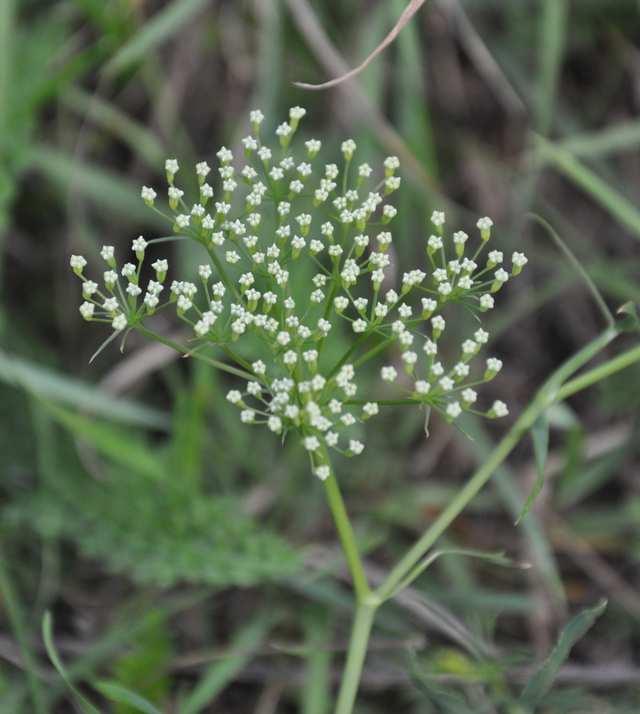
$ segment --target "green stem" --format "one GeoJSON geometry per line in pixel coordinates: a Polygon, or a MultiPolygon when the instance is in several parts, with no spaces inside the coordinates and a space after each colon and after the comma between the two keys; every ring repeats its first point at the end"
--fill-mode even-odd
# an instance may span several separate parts
{"type": "Polygon", "coordinates": [[[188,348],[145,327],[139,322],[135,327],[139,332],[149,338],[157,341],[186,356],[190,355],[207,363],[216,368],[242,378],[251,380],[255,380],[255,375],[227,364],[201,354],[198,352],[191,352],[188,348]]]}
{"type": "Polygon", "coordinates": [[[630,366],[636,362],[640,361],[640,346],[629,350],[606,362],[565,383],[558,392],[557,400],[561,401],[586,388],[630,366]]]}
{"type": "MultiPolygon", "coordinates": [[[[618,332],[613,328],[609,328],[569,359],[554,372],[543,385],[529,405],[517,420],[507,434],[498,444],[489,457],[456,495],[445,509],[398,563],[376,592],[381,600],[387,599],[454,520],[475,497],[541,414],[553,403],[559,400],[563,382],[588,362],[617,336],[618,332]]],[[[585,381],[583,386],[589,386],[593,381],[585,381]]],[[[584,379],[585,375],[574,382],[584,379]]]]}
{"type": "Polygon", "coordinates": [[[359,603],[363,602],[370,594],[370,588],[364,570],[351,523],[335,476],[331,474],[324,482],[326,496],[329,504],[353,581],[355,591],[359,603]]]}
{"type": "Polygon", "coordinates": [[[358,690],[374,618],[379,602],[369,597],[368,601],[358,603],[354,620],[347,657],[334,714],[352,714],[353,708],[358,690]]]}

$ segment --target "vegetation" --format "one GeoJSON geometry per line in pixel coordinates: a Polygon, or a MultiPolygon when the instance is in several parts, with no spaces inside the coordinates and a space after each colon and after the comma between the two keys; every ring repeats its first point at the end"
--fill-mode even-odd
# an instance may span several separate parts
{"type": "MultiPolygon", "coordinates": [[[[640,704],[638,569],[640,506],[636,474],[640,362],[637,333],[639,211],[634,190],[640,139],[634,82],[638,17],[636,0],[610,2],[459,0],[425,3],[388,48],[354,79],[329,90],[309,91],[292,82],[322,82],[356,65],[383,39],[407,5],[406,1],[341,3],[267,2],[6,1],[0,5],[0,438],[2,533],[0,560],[1,712],[113,711],[118,712],[349,712],[358,687],[355,712],[635,712],[640,704]],[[89,362],[109,326],[94,343],[83,323],[68,267],[69,256],[83,254],[96,267],[104,244],[123,257],[138,234],[148,239],[138,252],[169,259],[173,276],[196,276],[202,247],[185,241],[148,242],[182,234],[140,199],[140,186],[161,186],[165,157],[178,156],[184,195],[196,196],[199,182],[189,167],[214,157],[224,143],[240,156],[250,108],[263,108],[265,136],[298,104],[308,108],[299,139],[322,138],[324,162],[348,160],[342,138],[355,140],[358,162],[378,167],[388,155],[400,157],[402,188],[389,186],[394,206],[389,277],[400,292],[404,265],[426,269],[428,238],[444,209],[448,227],[473,233],[478,215],[492,215],[491,249],[530,257],[523,274],[500,289],[501,309],[482,314],[491,352],[505,358],[503,371],[482,388],[481,404],[508,401],[510,414],[495,422],[450,410],[435,394],[394,394],[380,383],[380,366],[393,367],[399,390],[412,364],[395,345],[358,371],[358,393],[379,401],[380,413],[361,427],[367,447],[354,459],[337,456],[329,479],[296,438],[278,439],[268,429],[244,426],[226,396],[247,383],[180,348],[195,334],[171,309],[147,315],[145,325],[171,344],[150,344],[144,336],[125,329],[89,362]],[[359,604],[349,646],[354,584],[359,604]],[[422,401],[425,408],[383,402],[422,401]]],[[[479,329],[473,315],[462,310],[449,320],[437,346],[447,365],[455,365],[463,341],[479,329]]],[[[336,328],[325,348],[332,364],[351,348],[354,330],[336,328]]]]}

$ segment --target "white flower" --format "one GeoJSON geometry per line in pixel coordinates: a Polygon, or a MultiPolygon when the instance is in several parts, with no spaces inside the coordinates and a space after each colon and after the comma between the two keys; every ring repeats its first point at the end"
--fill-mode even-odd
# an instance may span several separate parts
{"type": "Polygon", "coordinates": [[[362,333],[366,331],[367,327],[367,322],[362,319],[356,319],[352,324],[352,328],[355,334],[362,333]]]}
{"type": "Polygon", "coordinates": [[[143,254],[147,246],[147,242],[142,235],[132,241],[132,249],[136,254],[140,253],[143,254]]]}
{"type": "Polygon", "coordinates": [[[86,320],[90,320],[93,316],[95,308],[94,304],[86,301],[79,306],[79,311],[82,317],[86,320]]]}
{"type": "Polygon", "coordinates": [[[504,417],[508,415],[509,411],[507,405],[503,402],[499,400],[495,400],[493,404],[491,409],[489,413],[498,418],[504,417]]]}
{"type": "Polygon", "coordinates": [[[462,413],[462,409],[459,402],[455,401],[448,404],[446,408],[446,413],[449,418],[454,419],[458,417],[462,413]]]}
{"type": "Polygon", "coordinates": [[[71,255],[69,263],[74,272],[78,274],[81,274],[84,268],[87,264],[86,260],[83,256],[77,255],[71,255]]]}
{"type": "Polygon", "coordinates": [[[127,286],[126,291],[130,296],[135,297],[141,294],[142,290],[139,286],[133,283],[129,283],[127,286]]]}
{"type": "Polygon", "coordinates": [[[323,464],[316,467],[314,473],[320,480],[324,481],[330,476],[331,472],[330,468],[327,464],[323,464]]]}
{"type": "Polygon", "coordinates": [[[195,167],[197,176],[203,179],[205,179],[210,172],[211,169],[206,161],[202,161],[197,163],[195,167]]]}
{"type": "Polygon", "coordinates": [[[363,405],[363,412],[366,417],[371,417],[377,415],[379,412],[379,405],[375,402],[368,402],[363,405]]]}
{"type": "Polygon", "coordinates": [[[393,382],[397,377],[397,370],[392,366],[383,366],[380,373],[382,380],[388,382],[393,382]]]}
{"type": "Polygon", "coordinates": [[[432,212],[431,220],[432,224],[438,227],[442,227],[445,222],[445,212],[436,210],[432,212]]]}
{"type": "Polygon", "coordinates": [[[264,118],[264,114],[258,109],[250,111],[250,122],[255,125],[258,126],[263,122],[264,118]]]}
{"type": "Polygon", "coordinates": [[[364,449],[364,444],[357,440],[349,440],[349,451],[356,455],[361,454],[364,449]]]}
{"type": "Polygon", "coordinates": [[[97,292],[98,286],[95,282],[90,280],[86,280],[82,285],[82,292],[84,297],[90,297],[97,292]]]}
{"type": "Polygon", "coordinates": [[[423,396],[429,393],[430,389],[430,385],[427,381],[423,380],[419,380],[415,382],[414,389],[417,394],[423,396]]]}
{"type": "Polygon", "coordinates": [[[464,246],[464,245],[468,239],[468,234],[463,231],[458,231],[453,234],[453,240],[454,244],[464,246]]]}
{"type": "Polygon", "coordinates": [[[114,312],[118,309],[119,305],[118,300],[114,297],[105,299],[103,305],[103,309],[108,312],[114,312]]]}
{"type": "Polygon", "coordinates": [[[240,418],[243,423],[252,423],[255,418],[255,411],[252,409],[246,409],[241,411],[240,418]]]}
{"type": "Polygon", "coordinates": [[[231,404],[237,405],[241,403],[242,397],[241,393],[237,390],[232,390],[227,393],[226,398],[231,404]]]}
{"type": "Polygon", "coordinates": [[[480,328],[474,333],[474,340],[479,344],[487,344],[489,337],[489,333],[480,328]]]}
{"type": "Polygon", "coordinates": [[[165,170],[168,175],[172,178],[179,170],[179,166],[178,162],[175,158],[173,159],[167,159],[165,162],[165,170]]]}
{"type": "Polygon", "coordinates": [[[441,249],[443,246],[443,242],[441,237],[432,235],[428,237],[427,245],[429,249],[431,253],[441,249]]]}
{"type": "Polygon", "coordinates": [[[462,399],[465,404],[470,405],[476,402],[477,398],[477,394],[472,388],[467,388],[462,391],[461,395],[462,399]]]}
{"type": "Polygon", "coordinates": [[[112,322],[112,326],[115,331],[119,332],[126,328],[127,324],[127,319],[124,314],[120,313],[113,318],[112,322]]]}
{"type": "Polygon", "coordinates": [[[356,149],[356,143],[352,139],[348,139],[343,141],[341,145],[341,150],[346,159],[349,160],[351,159],[356,149]]]}
{"type": "Polygon", "coordinates": [[[291,120],[297,121],[303,118],[306,114],[306,109],[299,106],[295,106],[289,109],[289,116],[291,120]]]}
{"type": "Polygon", "coordinates": [[[480,305],[481,309],[486,310],[493,309],[495,302],[493,297],[489,294],[483,294],[480,298],[480,305]]]}
{"type": "Polygon", "coordinates": [[[309,436],[304,438],[303,442],[304,448],[308,451],[312,452],[317,450],[320,446],[320,442],[316,436],[309,436]]]}
{"type": "Polygon", "coordinates": [[[208,280],[212,274],[212,270],[211,266],[207,264],[203,264],[198,266],[198,273],[200,277],[204,280],[208,280]]]}
{"type": "Polygon", "coordinates": [[[488,253],[488,258],[491,264],[496,265],[494,264],[499,264],[503,262],[503,252],[496,250],[494,250],[488,253]]]}
{"type": "Polygon", "coordinates": [[[497,358],[491,357],[486,360],[486,368],[487,372],[494,375],[498,373],[502,368],[502,361],[497,358]]]}
{"type": "Polygon", "coordinates": [[[114,256],[115,252],[114,246],[103,245],[101,249],[100,254],[102,258],[105,262],[110,263],[114,260],[114,256]]]}
{"type": "Polygon", "coordinates": [[[490,217],[483,217],[478,220],[476,224],[478,229],[482,231],[490,231],[490,230],[494,224],[490,217]]]}
{"type": "Polygon", "coordinates": [[[509,277],[509,275],[505,270],[501,268],[494,273],[495,280],[500,283],[504,283],[508,281],[509,277]]]}
{"type": "Polygon", "coordinates": [[[141,190],[141,197],[144,201],[148,205],[152,206],[157,196],[156,192],[152,187],[143,186],[141,190]]]}
{"type": "Polygon", "coordinates": [[[190,222],[190,216],[185,214],[181,214],[176,217],[176,224],[178,228],[185,228],[189,226],[190,222]]]}

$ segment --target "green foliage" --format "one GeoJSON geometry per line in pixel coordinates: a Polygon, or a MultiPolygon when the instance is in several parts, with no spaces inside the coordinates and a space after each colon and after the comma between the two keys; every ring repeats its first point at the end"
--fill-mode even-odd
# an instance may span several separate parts
{"type": "Polygon", "coordinates": [[[88,419],[54,406],[47,409],[74,437],[106,459],[99,467],[101,477],[89,476],[72,455],[70,444],[62,438],[50,442],[47,457],[52,476],[41,489],[16,502],[11,511],[14,522],[28,523],[44,536],[73,540],[86,556],[103,561],[113,570],[129,576],[141,583],[168,586],[181,582],[204,583],[216,586],[237,585],[246,586],[291,575],[298,568],[298,558],[284,541],[242,512],[242,505],[237,497],[208,494],[190,484],[160,446],[152,448],[135,432],[126,432],[106,423],[88,419]]]}

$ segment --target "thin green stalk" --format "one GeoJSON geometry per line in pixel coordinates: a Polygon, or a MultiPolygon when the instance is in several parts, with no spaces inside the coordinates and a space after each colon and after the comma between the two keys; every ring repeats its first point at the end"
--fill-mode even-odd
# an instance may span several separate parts
{"type": "Polygon", "coordinates": [[[640,360],[640,346],[637,346],[606,362],[565,383],[558,392],[557,401],[561,401],[586,388],[632,365],[640,360]]]}
{"type": "Polygon", "coordinates": [[[346,663],[342,678],[335,710],[335,714],[352,714],[354,704],[360,681],[374,618],[379,602],[370,598],[369,601],[360,602],[357,607],[350,640],[346,663]]]}
{"type": "Polygon", "coordinates": [[[134,328],[142,334],[151,339],[158,341],[176,351],[184,355],[190,355],[219,369],[244,379],[255,380],[255,375],[201,354],[197,352],[191,352],[188,348],[145,327],[140,323],[134,328]]]}
{"type": "MultiPolygon", "coordinates": [[[[537,419],[550,405],[558,400],[562,384],[576,371],[587,363],[616,337],[618,333],[614,328],[609,328],[569,359],[555,371],[539,390],[534,398],[506,435],[495,448],[489,457],[433,523],[410,549],[394,568],[376,592],[381,600],[387,599],[454,520],[475,497],[537,419]]],[[[588,382],[583,386],[588,386],[593,382],[588,382]]]]}
{"type": "Polygon", "coordinates": [[[330,507],[352,578],[359,605],[370,595],[370,588],[366,577],[350,520],[348,516],[336,477],[332,473],[324,482],[326,496],[330,507]]]}
{"type": "Polygon", "coordinates": [[[33,705],[33,711],[39,714],[46,714],[47,709],[44,694],[36,673],[36,665],[29,644],[22,611],[7,569],[5,565],[6,561],[0,552],[0,591],[11,627],[18,643],[24,666],[33,705]]]}

